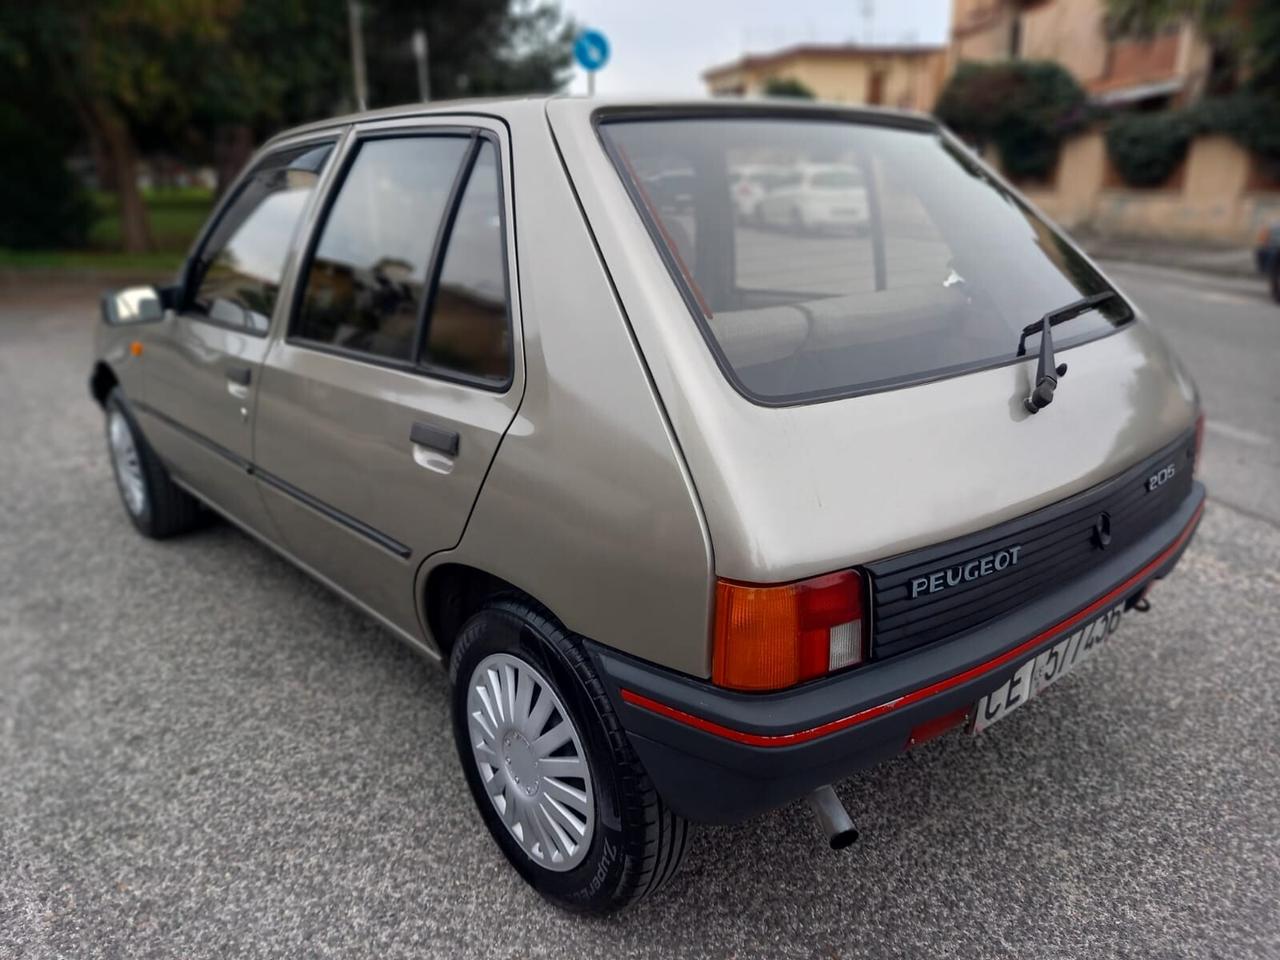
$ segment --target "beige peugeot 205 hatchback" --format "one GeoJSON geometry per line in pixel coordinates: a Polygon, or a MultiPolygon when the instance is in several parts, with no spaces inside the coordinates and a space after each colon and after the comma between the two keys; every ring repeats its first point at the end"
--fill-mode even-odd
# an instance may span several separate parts
{"type": "Polygon", "coordinates": [[[1201,431],[1197,391],[1154,327],[1075,245],[931,118],[903,113],[775,103],[643,103],[556,98],[409,106],[318,123],[271,140],[221,202],[172,287],[129,289],[105,298],[91,392],[104,409],[110,457],[127,514],[147,537],[181,534],[210,507],[298,564],[427,656],[448,665],[457,753],[481,818],[514,868],[553,902],[587,911],[617,908],[658,889],[680,864],[692,822],[733,822],[806,797],[835,847],[857,836],[830,783],[954,727],[980,733],[1097,653],[1179,558],[1198,523],[1206,494],[1193,475],[1201,431]],[[732,191],[749,179],[758,196],[744,204],[732,191]]]}

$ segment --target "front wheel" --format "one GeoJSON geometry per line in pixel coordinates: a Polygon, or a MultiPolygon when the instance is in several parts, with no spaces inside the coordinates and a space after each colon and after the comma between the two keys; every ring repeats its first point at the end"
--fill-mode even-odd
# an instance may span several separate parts
{"type": "Polygon", "coordinates": [[[1273,299],[1280,304],[1280,253],[1273,257],[1273,262],[1270,274],[1270,288],[1273,299]]]}
{"type": "Polygon", "coordinates": [[[137,530],[149,538],[162,539],[188,531],[198,524],[201,510],[197,501],[173,482],[164,466],[146,441],[129,411],[120,388],[115,387],[105,402],[107,443],[117,487],[126,512],[137,530]]]}
{"type": "Polygon", "coordinates": [[[603,914],[624,907],[657,890],[674,874],[684,856],[689,832],[687,823],[665,806],[638,760],[580,643],[538,607],[516,598],[497,600],[472,617],[461,630],[450,659],[454,735],[464,773],[484,823],[510,863],[541,895],[564,908],[603,914]]]}

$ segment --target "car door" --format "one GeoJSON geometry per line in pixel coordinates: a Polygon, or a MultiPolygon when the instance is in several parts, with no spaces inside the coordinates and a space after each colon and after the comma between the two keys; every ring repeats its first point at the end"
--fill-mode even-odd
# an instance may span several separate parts
{"type": "Polygon", "coordinates": [[[512,283],[507,282],[513,242],[504,129],[496,124],[442,118],[444,124],[428,127],[400,121],[358,126],[297,271],[288,335],[274,342],[263,364],[255,425],[256,473],[270,516],[292,553],[315,572],[397,627],[418,634],[413,575],[424,556],[457,544],[486,471],[518,406],[523,380],[512,283]]]}
{"type": "Polygon", "coordinates": [[[145,402],[137,405],[148,438],[178,480],[238,521],[260,532],[267,532],[263,504],[248,473],[252,458],[252,422],[258,374],[268,343],[267,336],[295,232],[334,144],[331,140],[291,145],[266,155],[241,179],[216,215],[188,265],[177,309],[168,312],[142,345],[146,385],[145,402]]]}

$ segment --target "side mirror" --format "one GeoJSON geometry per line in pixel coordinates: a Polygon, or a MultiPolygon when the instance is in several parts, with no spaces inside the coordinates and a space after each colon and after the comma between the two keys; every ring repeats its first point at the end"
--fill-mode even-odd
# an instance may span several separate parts
{"type": "Polygon", "coordinates": [[[102,297],[101,306],[103,320],[110,325],[121,325],[159,321],[162,317],[164,310],[161,291],[149,286],[138,286],[107,293],[102,297]]]}

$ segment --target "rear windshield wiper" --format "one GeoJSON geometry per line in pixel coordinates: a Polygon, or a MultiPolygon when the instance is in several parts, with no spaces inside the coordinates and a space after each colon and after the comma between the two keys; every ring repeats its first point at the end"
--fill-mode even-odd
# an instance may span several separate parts
{"type": "Polygon", "coordinates": [[[1045,314],[1041,319],[1022,328],[1016,356],[1026,355],[1026,337],[1037,332],[1042,332],[1035,385],[1028,397],[1024,399],[1024,405],[1028,412],[1034,414],[1052,402],[1058,381],[1067,371],[1067,364],[1055,364],[1054,351],[1051,330],[1053,326],[1074,318],[1117,296],[1114,291],[1107,291],[1082,298],[1045,314]]]}

